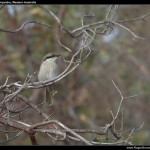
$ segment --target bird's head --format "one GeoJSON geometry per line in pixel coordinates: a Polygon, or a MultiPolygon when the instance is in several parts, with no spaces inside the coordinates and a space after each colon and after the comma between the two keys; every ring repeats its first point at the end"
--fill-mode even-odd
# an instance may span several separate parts
{"type": "Polygon", "coordinates": [[[52,53],[48,53],[43,57],[42,61],[46,61],[48,59],[55,59],[60,56],[62,55],[52,53]]]}

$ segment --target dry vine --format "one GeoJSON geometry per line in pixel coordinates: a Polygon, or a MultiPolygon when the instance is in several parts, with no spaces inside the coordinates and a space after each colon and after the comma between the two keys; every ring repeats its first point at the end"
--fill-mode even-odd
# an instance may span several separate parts
{"type": "MultiPolygon", "coordinates": [[[[4,127],[8,126],[14,129],[13,131],[6,131],[1,128],[0,132],[4,133],[6,138],[3,141],[1,138],[0,143],[7,142],[14,139],[19,136],[24,132],[28,134],[30,138],[33,145],[38,145],[35,135],[40,132],[46,134],[55,141],[60,140],[64,141],[68,139],[74,141],[83,143],[89,145],[97,145],[101,144],[105,145],[126,144],[132,144],[130,140],[134,132],[142,128],[143,123],[139,129],[134,128],[128,131],[128,136],[125,140],[124,137],[125,131],[123,131],[123,120],[122,118],[121,126],[120,130],[116,131],[115,127],[115,123],[117,119],[118,115],[121,111],[121,107],[124,100],[130,98],[137,96],[137,95],[126,97],[125,98],[113,80],[114,87],[116,88],[121,97],[120,103],[115,114],[111,111],[112,121],[104,127],[100,127],[99,131],[90,129],[71,129],[66,126],[62,123],[57,120],[51,120],[51,115],[47,115],[40,109],[29,99],[21,94],[23,90],[29,89],[33,89],[42,88],[56,82],[60,81],[80,66],[83,61],[87,61],[87,59],[91,54],[94,50],[91,46],[95,39],[97,35],[101,35],[110,34],[116,25],[128,31],[132,35],[134,39],[142,38],[137,35],[129,28],[123,25],[124,22],[130,22],[134,21],[143,20],[150,14],[143,15],[143,16],[135,19],[125,20],[120,20],[116,21],[115,17],[119,8],[119,5],[111,5],[106,13],[105,20],[101,21],[94,22],[90,24],[85,24],[86,19],[90,17],[95,17],[94,13],[91,14],[86,11],[81,18],[81,27],[75,29],[71,31],[63,25],[62,21],[54,14],[52,10],[49,10],[43,6],[35,6],[40,8],[47,13],[55,20],[62,30],[68,34],[73,38],[77,39],[79,43],[79,47],[77,51],[73,54],[74,50],[61,43],[60,39],[58,39],[58,42],[61,47],[67,51],[72,54],[71,60],[67,61],[68,60],[64,60],[69,63],[65,70],[59,75],[51,81],[41,82],[30,82],[34,74],[27,76],[24,83],[17,82],[8,84],[8,77],[4,84],[0,86],[0,93],[4,93],[4,99],[0,103],[0,126],[4,127]],[[35,124],[30,124],[26,122],[24,118],[18,119],[20,115],[29,109],[35,110],[33,111],[43,118],[42,120],[35,124]],[[96,141],[95,140],[96,135],[105,135],[106,142],[96,141]],[[89,140],[80,135],[80,133],[84,134],[91,133],[94,137],[93,139],[89,140]],[[109,142],[110,140],[109,133],[112,135],[111,140],[113,142],[109,142]],[[12,134],[13,132],[14,136],[10,138],[9,134],[12,134]],[[103,31],[99,32],[101,28],[103,31]]],[[[48,28],[53,30],[53,27],[43,23],[37,21],[31,20],[23,23],[19,28],[14,30],[10,30],[0,29],[1,32],[9,33],[14,34],[19,31],[23,30],[24,27],[31,23],[40,25],[48,28]]],[[[0,9],[2,9],[6,6],[1,6],[0,9]]],[[[123,119],[123,113],[122,116],[123,119]]]]}

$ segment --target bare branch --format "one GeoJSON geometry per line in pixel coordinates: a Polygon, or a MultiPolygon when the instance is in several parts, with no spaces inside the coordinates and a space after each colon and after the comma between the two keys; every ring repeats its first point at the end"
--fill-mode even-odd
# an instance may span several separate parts
{"type": "Polygon", "coordinates": [[[38,7],[42,9],[52,16],[60,26],[62,30],[64,30],[72,37],[74,37],[72,33],[66,28],[64,26],[59,18],[50,10],[49,10],[42,6],[38,5],[38,7]]]}
{"type": "Polygon", "coordinates": [[[112,80],[114,86],[117,90],[119,93],[121,97],[122,100],[123,98],[123,96],[121,92],[117,86],[116,85],[114,81],[112,80]]]}
{"type": "Polygon", "coordinates": [[[35,126],[31,126],[31,128],[37,128],[37,127],[49,124],[54,123],[58,125],[69,132],[70,133],[81,140],[82,141],[88,145],[92,145],[89,141],[83,138],[83,137],[76,133],[72,130],[70,129],[66,126],[60,122],[56,120],[49,120],[51,121],[46,121],[42,123],[34,125],[35,126]]]}
{"type": "Polygon", "coordinates": [[[123,25],[113,21],[110,21],[113,23],[118,26],[122,27],[123,28],[133,35],[136,41],[136,39],[143,39],[145,38],[143,38],[138,36],[132,31],[130,31],[132,30],[128,28],[123,25]]]}
{"type": "Polygon", "coordinates": [[[15,92],[14,92],[11,94],[5,97],[4,101],[5,103],[9,101],[18,95],[26,86],[29,81],[30,83],[30,81],[32,77],[33,76],[29,76],[29,74],[26,78],[26,79],[23,85],[15,92]]]}
{"type": "Polygon", "coordinates": [[[0,141],[0,144],[5,143],[9,141],[11,141],[20,136],[23,132],[24,131],[18,131],[18,132],[15,136],[11,138],[7,137],[7,139],[3,141],[0,141]]]}
{"type": "Polygon", "coordinates": [[[144,14],[144,15],[140,17],[127,20],[123,20],[117,21],[115,22],[119,23],[132,22],[141,20],[145,20],[143,19],[149,16],[150,16],[150,13],[147,14],[144,14]]]}
{"type": "Polygon", "coordinates": [[[105,20],[108,20],[109,16],[110,16],[111,12],[113,6],[111,5],[110,5],[107,13],[106,14],[105,20]]]}
{"type": "Polygon", "coordinates": [[[126,144],[128,143],[129,145],[129,141],[132,137],[132,135],[135,129],[133,128],[125,141],[125,145],[126,144]]]}
{"type": "Polygon", "coordinates": [[[60,46],[65,49],[69,51],[70,52],[71,52],[73,51],[66,46],[61,43],[59,39],[58,41],[60,46]]]}
{"type": "Polygon", "coordinates": [[[139,131],[144,125],[144,121],[140,126],[139,128],[135,129],[135,131],[139,131]]]}
{"type": "Polygon", "coordinates": [[[144,93],[139,93],[141,94],[131,95],[133,96],[124,97],[124,99],[127,99],[136,97],[142,95],[144,93]]]}
{"type": "Polygon", "coordinates": [[[15,33],[21,31],[26,25],[34,23],[34,24],[38,24],[48,28],[52,29],[52,27],[46,24],[41,23],[33,20],[29,21],[27,21],[22,24],[21,27],[17,28],[19,29],[13,30],[8,30],[0,29],[0,31],[10,33],[15,33]]]}

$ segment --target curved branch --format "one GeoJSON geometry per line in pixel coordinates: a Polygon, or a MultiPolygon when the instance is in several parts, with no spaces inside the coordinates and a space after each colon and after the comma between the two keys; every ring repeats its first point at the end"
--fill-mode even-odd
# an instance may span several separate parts
{"type": "Polygon", "coordinates": [[[145,38],[143,38],[138,36],[132,31],[130,31],[132,30],[128,28],[123,25],[118,23],[114,21],[109,21],[112,23],[123,28],[133,35],[135,39],[140,39],[138,38],[143,39],[145,38]]]}
{"type": "Polygon", "coordinates": [[[123,20],[117,21],[115,22],[119,23],[132,22],[141,20],[145,20],[143,19],[149,16],[150,16],[150,13],[147,14],[144,14],[144,15],[140,17],[127,20],[123,20]]]}
{"type": "Polygon", "coordinates": [[[47,125],[53,123],[57,124],[58,125],[69,132],[70,133],[81,140],[82,141],[88,145],[92,145],[91,142],[90,142],[78,134],[72,130],[70,129],[66,126],[60,122],[56,120],[49,120],[51,121],[46,121],[42,123],[37,124],[33,126],[30,127],[33,128],[33,129],[39,127],[40,126],[47,125]]]}
{"type": "Polygon", "coordinates": [[[48,26],[50,25],[45,24],[32,20],[30,21],[25,22],[21,25],[22,26],[15,30],[10,30],[0,29],[0,31],[8,33],[15,33],[20,31],[27,25],[32,23],[41,25],[48,28],[52,29],[54,27],[48,26]]]}
{"type": "Polygon", "coordinates": [[[49,10],[42,6],[38,5],[38,7],[42,9],[49,14],[54,18],[61,28],[62,29],[66,31],[71,37],[74,37],[74,35],[65,27],[60,19],[50,10],[49,10]]]}

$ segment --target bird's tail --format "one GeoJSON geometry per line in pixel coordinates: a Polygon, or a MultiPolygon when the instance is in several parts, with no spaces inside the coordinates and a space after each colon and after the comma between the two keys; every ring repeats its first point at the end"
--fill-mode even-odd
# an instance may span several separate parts
{"type": "Polygon", "coordinates": [[[47,105],[48,106],[53,105],[54,101],[53,90],[53,86],[48,86],[46,87],[45,88],[45,101],[47,105]]]}

